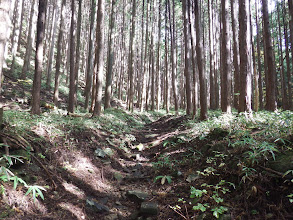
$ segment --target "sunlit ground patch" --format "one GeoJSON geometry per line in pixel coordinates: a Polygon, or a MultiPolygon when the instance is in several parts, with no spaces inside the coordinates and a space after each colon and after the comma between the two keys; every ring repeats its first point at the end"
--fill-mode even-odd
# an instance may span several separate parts
{"type": "Polygon", "coordinates": [[[80,189],[76,186],[72,184],[65,182],[62,185],[64,186],[65,190],[75,195],[80,199],[85,199],[85,193],[80,189]]]}
{"type": "Polygon", "coordinates": [[[60,203],[59,206],[64,209],[67,210],[73,214],[71,215],[75,217],[79,220],[83,220],[86,219],[86,215],[82,209],[70,203],[60,203]]]}
{"type": "Polygon", "coordinates": [[[26,196],[24,191],[23,193],[20,186],[16,189],[15,189],[7,184],[5,184],[5,192],[3,195],[3,201],[7,204],[13,209],[17,212],[23,215],[28,214],[33,214],[37,213],[44,214],[42,215],[47,214],[47,209],[37,198],[34,202],[32,197],[31,199],[31,196],[26,196]]]}

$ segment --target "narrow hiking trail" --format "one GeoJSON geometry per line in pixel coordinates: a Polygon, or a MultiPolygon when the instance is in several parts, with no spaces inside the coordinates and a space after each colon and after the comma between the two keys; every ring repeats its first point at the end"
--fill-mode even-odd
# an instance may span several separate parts
{"type": "MultiPolygon", "coordinates": [[[[45,102],[42,115],[32,117],[29,112],[29,101],[26,97],[28,90],[25,86],[19,87],[17,82],[11,81],[12,90],[7,90],[4,97],[6,102],[4,111],[5,127],[0,136],[9,137],[10,155],[22,155],[25,162],[11,167],[12,172],[30,184],[46,187],[43,200],[38,196],[35,202],[30,196],[25,196],[26,189],[20,184],[13,190],[13,182],[1,182],[6,192],[0,196],[0,219],[86,219],[125,220],[206,219],[236,219],[293,219],[292,203],[290,203],[288,197],[293,191],[291,176],[282,176],[288,169],[293,171],[292,162],[293,158],[292,113],[271,113],[265,120],[257,115],[253,121],[247,121],[244,116],[218,114],[211,112],[210,121],[202,122],[183,116],[131,113],[123,109],[124,103],[113,100],[114,106],[98,118],[91,118],[91,114],[85,113],[68,116],[64,110],[47,108],[45,102]],[[24,139],[33,151],[20,149],[18,142],[24,139]],[[23,93],[19,98],[14,94],[14,90],[23,93]]],[[[53,100],[49,94],[46,100],[53,100]]],[[[65,99],[61,106],[66,105],[65,99]]],[[[6,152],[1,148],[2,155],[6,152]]]]}
{"type": "MultiPolygon", "coordinates": [[[[106,219],[169,219],[181,219],[180,216],[174,216],[174,212],[168,207],[168,203],[163,202],[167,193],[171,190],[172,185],[162,185],[153,183],[156,174],[152,166],[163,149],[163,142],[169,138],[179,133],[180,126],[187,120],[187,116],[165,116],[158,120],[138,128],[131,129],[129,134],[119,135],[114,135],[103,129],[78,131],[73,129],[65,138],[57,138],[51,143],[42,143],[50,148],[44,152],[42,148],[35,146],[38,154],[45,155],[40,164],[32,158],[31,163],[26,163],[12,171],[29,181],[35,177],[41,185],[50,185],[49,189],[44,194],[46,200],[33,202],[27,197],[7,184],[8,191],[1,201],[1,217],[16,219],[106,219]],[[148,207],[143,208],[144,204],[148,207]]],[[[35,133],[41,133],[45,137],[50,135],[46,127],[37,127],[35,133]]]]}
{"type": "MultiPolygon", "coordinates": [[[[121,131],[117,133],[120,128],[113,126],[107,126],[112,120],[106,119],[101,127],[83,128],[87,123],[91,123],[93,119],[86,116],[75,118],[63,116],[56,120],[69,120],[66,124],[61,123],[63,135],[54,136],[47,125],[43,124],[30,127],[38,141],[32,142],[37,158],[32,158],[12,171],[29,183],[37,184],[41,186],[49,186],[44,194],[45,200],[38,199],[34,202],[32,198],[24,195],[25,191],[20,187],[14,190],[12,184],[7,183],[3,184],[7,190],[0,200],[0,217],[6,219],[92,219],[119,220],[208,219],[215,219],[216,213],[222,219],[291,219],[292,207],[289,202],[285,199],[292,189],[292,184],[281,177],[277,176],[268,168],[264,169],[259,165],[258,174],[248,175],[239,169],[243,155],[243,150],[236,148],[228,148],[230,139],[228,130],[217,128],[212,130],[203,138],[190,136],[194,131],[186,124],[190,119],[186,116],[164,116],[150,123],[134,126],[131,119],[139,116],[127,114],[121,119],[127,123],[121,131]],[[196,206],[194,200],[198,196],[197,203],[204,206],[196,206]],[[201,208],[205,211],[194,210],[194,207],[201,208]]],[[[18,123],[21,119],[22,115],[17,115],[18,123]]],[[[29,115],[24,114],[24,122],[29,115]]]]}

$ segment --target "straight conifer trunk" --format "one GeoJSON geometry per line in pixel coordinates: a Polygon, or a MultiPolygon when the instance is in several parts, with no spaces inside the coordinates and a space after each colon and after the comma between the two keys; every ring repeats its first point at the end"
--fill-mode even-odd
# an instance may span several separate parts
{"type": "Polygon", "coordinates": [[[252,94],[251,81],[252,74],[251,55],[250,27],[249,10],[249,0],[239,0],[239,21],[240,39],[239,43],[240,61],[240,80],[241,82],[239,104],[239,112],[246,112],[251,113],[252,109],[251,108],[251,98],[252,94]]]}
{"type": "Polygon", "coordinates": [[[197,62],[199,75],[200,89],[200,119],[202,120],[206,120],[208,116],[207,115],[207,97],[206,80],[204,72],[204,63],[205,63],[204,59],[203,40],[201,39],[202,35],[203,37],[202,32],[200,20],[200,8],[198,2],[199,1],[196,1],[194,6],[195,16],[196,36],[196,44],[197,62]]]}
{"type": "Polygon", "coordinates": [[[222,84],[221,91],[221,107],[222,111],[227,113],[231,113],[231,68],[230,47],[230,38],[229,27],[230,25],[228,17],[228,11],[229,9],[228,0],[221,0],[222,12],[221,11],[222,17],[222,49],[221,47],[222,53],[222,71],[221,86],[222,84]]]}
{"type": "Polygon", "coordinates": [[[62,41],[64,33],[64,26],[65,12],[66,0],[62,0],[61,9],[61,11],[60,16],[61,14],[60,23],[58,38],[57,45],[56,65],[55,79],[54,96],[54,102],[55,106],[58,106],[59,93],[60,75],[60,71],[62,55],[62,41]]]}
{"type": "Polygon", "coordinates": [[[191,51],[190,34],[188,22],[188,12],[187,1],[189,0],[182,0],[182,6],[184,25],[184,32],[185,52],[185,62],[184,73],[186,81],[185,80],[186,98],[186,113],[187,115],[191,115],[192,111],[192,106],[191,87],[190,70],[189,72],[191,55],[190,53],[191,51]]]}
{"type": "Polygon", "coordinates": [[[71,18],[70,37],[70,68],[69,85],[69,89],[68,112],[72,113],[74,112],[75,104],[75,85],[76,83],[75,78],[76,80],[75,73],[75,0],[72,0],[71,7],[71,18]]]}
{"type": "Polygon", "coordinates": [[[104,50],[104,20],[105,4],[105,0],[98,0],[97,15],[96,39],[96,63],[97,68],[96,72],[97,76],[96,77],[96,90],[95,105],[94,109],[93,116],[99,116],[101,115],[102,107],[102,92],[103,74],[104,58],[103,60],[104,50]]]}
{"type": "Polygon", "coordinates": [[[39,0],[39,5],[37,27],[36,51],[35,62],[35,71],[33,84],[32,95],[32,106],[31,113],[34,114],[40,114],[40,97],[41,83],[41,79],[43,68],[43,41],[44,37],[45,21],[47,4],[47,0],[39,0]]]}
{"type": "Polygon", "coordinates": [[[276,72],[274,58],[273,47],[271,34],[270,29],[269,17],[268,8],[268,1],[266,0],[262,0],[263,4],[263,14],[264,30],[265,48],[267,67],[267,73],[266,78],[267,76],[266,85],[266,110],[273,111],[275,111],[277,107],[276,102],[276,72]]]}
{"type": "MultiPolygon", "coordinates": [[[[10,12],[11,1],[9,0],[1,0],[0,3],[0,27],[1,25],[0,32],[0,93],[1,95],[2,85],[3,73],[2,73],[5,60],[4,56],[5,52],[6,44],[8,35],[7,31],[8,33],[10,23],[9,10],[10,12]]],[[[0,106],[2,101],[3,100],[0,100],[0,106]]]]}

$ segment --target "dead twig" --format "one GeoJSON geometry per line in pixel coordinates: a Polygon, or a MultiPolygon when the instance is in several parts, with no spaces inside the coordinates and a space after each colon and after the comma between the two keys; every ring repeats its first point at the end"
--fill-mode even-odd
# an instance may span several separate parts
{"type": "MultiPolygon", "coordinates": [[[[8,134],[6,133],[0,132],[0,137],[1,135],[4,139],[9,139],[10,141],[18,146],[23,149],[27,151],[28,149],[27,147],[31,145],[22,137],[16,134],[15,133],[13,137],[12,134],[8,134]]],[[[46,172],[50,179],[55,190],[58,187],[53,179],[52,175],[42,162],[35,156],[32,154],[31,153],[31,157],[36,160],[38,164],[42,167],[45,172],[46,172]]],[[[31,148],[32,150],[34,149],[32,148],[31,148]]]]}
{"type": "Polygon", "coordinates": [[[257,166],[263,169],[268,172],[272,173],[281,177],[284,178],[284,174],[274,170],[270,168],[265,167],[260,165],[257,166]]]}

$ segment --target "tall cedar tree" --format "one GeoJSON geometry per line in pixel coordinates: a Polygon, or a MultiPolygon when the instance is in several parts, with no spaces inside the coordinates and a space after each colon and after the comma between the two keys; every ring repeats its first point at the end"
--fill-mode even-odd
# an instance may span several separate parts
{"type": "Polygon", "coordinates": [[[90,36],[88,50],[89,51],[88,54],[86,77],[85,97],[85,109],[88,109],[90,96],[90,92],[92,87],[93,75],[93,71],[94,65],[93,67],[94,61],[94,55],[93,57],[94,49],[94,24],[96,12],[96,0],[92,0],[91,3],[91,11],[90,30],[90,36]]]}
{"type": "Polygon", "coordinates": [[[267,76],[266,83],[266,110],[272,111],[276,110],[277,107],[276,102],[276,70],[275,66],[274,57],[273,47],[271,34],[270,29],[269,17],[268,8],[268,1],[266,0],[262,0],[263,4],[263,16],[265,45],[266,60],[267,66],[267,71],[266,78],[267,76]]]}
{"type": "Polygon", "coordinates": [[[102,93],[103,73],[103,69],[104,61],[103,57],[104,53],[104,20],[105,4],[105,0],[98,0],[97,16],[96,37],[96,57],[97,65],[96,63],[97,68],[96,73],[97,71],[96,84],[96,96],[94,102],[95,100],[95,105],[94,109],[93,116],[100,116],[102,108],[102,93]]]}
{"type": "Polygon", "coordinates": [[[228,0],[221,0],[222,12],[221,11],[222,17],[222,49],[221,47],[222,53],[222,76],[221,80],[222,84],[221,93],[221,107],[222,111],[227,113],[231,113],[231,69],[230,48],[230,40],[229,27],[230,25],[228,17],[229,13],[228,11],[229,9],[228,0]]]}
{"type": "Polygon", "coordinates": [[[240,59],[240,80],[241,82],[239,104],[239,112],[246,112],[251,113],[252,109],[251,108],[251,98],[252,94],[251,81],[252,74],[251,55],[251,51],[250,30],[249,7],[249,0],[239,0],[239,21],[240,39],[239,43],[240,59]]]}
{"type": "Polygon", "coordinates": [[[184,32],[185,52],[185,62],[184,71],[185,79],[186,86],[185,84],[186,94],[186,105],[187,103],[186,110],[186,114],[189,115],[192,113],[192,106],[191,89],[190,62],[191,56],[190,51],[191,53],[191,47],[190,38],[191,38],[190,34],[188,14],[190,14],[188,12],[187,1],[190,1],[188,0],[182,0],[182,6],[184,25],[184,32]]]}
{"type": "Polygon", "coordinates": [[[75,104],[75,87],[76,83],[75,78],[76,80],[75,73],[75,29],[74,25],[75,21],[75,0],[72,0],[71,7],[71,17],[70,36],[70,66],[69,89],[68,112],[72,113],[74,112],[75,104]]]}
{"type": "Polygon", "coordinates": [[[199,75],[200,87],[200,108],[201,106],[200,113],[200,119],[202,120],[206,120],[207,118],[207,96],[206,81],[204,67],[204,53],[202,36],[202,31],[200,19],[200,8],[198,2],[199,1],[195,1],[195,6],[194,4],[195,10],[195,16],[196,36],[196,46],[197,62],[199,75]]]}
{"type": "Polygon", "coordinates": [[[64,31],[64,26],[65,12],[66,0],[62,0],[61,11],[60,25],[58,38],[57,45],[56,65],[55,79],[54,96],[54,102],[55,106],[58,106],[59,93],[60,75],[61,59],[62,55],[61,53],[62,47],[62,43],[64,31]]]}
{"type": "Polygon", "coordinates": [[[31,113],[34,114],[39,114],[41,113],[40,108],[40,97],[41,83],[41,79],[43,68],[43,43],[45,27],[45,23],[47,4],[47,0],[39,0],[39,5],[38,10],[39,10],[38,14],[37,29],[36,50],[35,61],[35,71],[33,84],[32,95],[32,106],[31,113]]]}
{"type": "Polygon", "coordinates": [[[117,0],[112,0],[111,9],[111,11],[109,23],[109,32],[108,39],[107,64],[106,81],[105,98],[104,109],[110,108],[111,107],[110,103],[111,99],[112,87],[113,61],[114,58],[112,50],[112,45],[113,39],[112,34],[113,36],[114,20],[114,8],[116,1],[117,0]]]}
{"type": "MultiPolygon", "coordinates": [[[[4,56],[7,38],[7,33],[9,28],[10,22],[9,14],[11,1],[9,0],[1,0],[0,3],[0,27],[1,25],[0,32],[0,92],[1,94],[2,86],[2,79],[3,77],[2,70],[5,60],[4,56]]],[[[1,99],[0,102],[2,101],[1,99]]]]}

